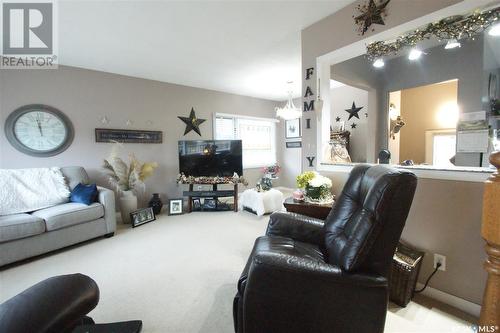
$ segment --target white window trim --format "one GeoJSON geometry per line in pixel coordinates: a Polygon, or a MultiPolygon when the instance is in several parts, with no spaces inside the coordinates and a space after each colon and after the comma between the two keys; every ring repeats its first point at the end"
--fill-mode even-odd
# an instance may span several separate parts
{"type": "MultiPolygon", "coordinates": [[[[259,120],[274,123],[279,123],[279,120],[274,118],[270,118],[250,116],[234,114],[222,113],[213,113],[212,129],[213,133],[212,137],[216,140],[216,119],[219,117],[236,118],[254,120],[259,120]]],[[[277,125],[275,124],[274,128],[272,132],[272,139],[274,143],[272,151],[275,160],[277,163],[277,125]]],[[[255,163],[257,164],[243,165],[243,169],[253,169],[265,167],[270,165],[263,163],[255,163]]]]}

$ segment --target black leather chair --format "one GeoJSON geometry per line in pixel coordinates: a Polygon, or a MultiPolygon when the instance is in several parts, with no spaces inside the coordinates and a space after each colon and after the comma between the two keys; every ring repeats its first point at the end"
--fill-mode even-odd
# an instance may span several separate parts
{"type": "Polygon", "coordinates": [[[91,318],[86,316],[89,312],[95,308],[99,300],[99,289],[95,281],[83,274],[71,274],[52,277],[36,284],[1,304],[0,305],[0,333],[63,333],[67,332],[106,333],[114,332],[127,333],[137,333],[141,331],[142,321],[135,321],[107,324],[95,324],[91,318]]]}
{"type": "Polygon", "coordinates": [[[325,221],[290,213],[278,212],[271,215],[266,235],[257,239],[249,259],[238,282],[238,289],[233,308],[235,331],[239,333],[302,333],[341,332],[372,333],[383,332],[388,300],[388,276],[393,255],[405,223],[416,188],[417,180],[414,174],[379,165],[375,166],[359,165],[353,169],[336,203],[325,221]]]}

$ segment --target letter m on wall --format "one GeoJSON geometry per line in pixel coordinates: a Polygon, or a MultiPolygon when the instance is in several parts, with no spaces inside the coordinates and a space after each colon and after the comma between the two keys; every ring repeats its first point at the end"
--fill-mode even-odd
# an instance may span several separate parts
{"type": "Polygon", "coordinates": [[[304,105],[303,110],[304,112],[309,111],[314,111],[314,100],[312,100],[308,102],[306,101],[304,101],[304,105]]]}

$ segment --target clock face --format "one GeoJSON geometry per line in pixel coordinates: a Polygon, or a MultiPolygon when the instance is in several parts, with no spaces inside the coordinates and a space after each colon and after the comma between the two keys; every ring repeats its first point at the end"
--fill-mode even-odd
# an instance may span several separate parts
{"type": "Polygon", "coordinates": [[[29,112],[22,114],[16,121],[14,125],[14,134],[21,144],[30,149],[37,151],[51,151],[59,147],[64,144],[67,133],[64,122],[58,117],[51,113],[43,111],[29,111],[29,112]]]}
{"type": "Polygon", "coordinates": [[[72,141],[74,134],[73,127],[70,120],[60,111],[49,106],[37,104],[32,104],[21,107],[10,114],[5,123],[5,132],[8,140],[14,148],[28,155],[39,157],[47,157],[56,155],[68,148],[72,141]]]}

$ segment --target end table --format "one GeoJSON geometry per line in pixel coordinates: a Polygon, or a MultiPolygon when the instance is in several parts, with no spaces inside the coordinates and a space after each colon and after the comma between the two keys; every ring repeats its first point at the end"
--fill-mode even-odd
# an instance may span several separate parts
{"type": "Polygon", "coordinates": [[[314,204],[300,201],[295,201],[292,197],[288,197],[290,198],[285,199],[284,204],[285,207],[288,212],[292,212],[300,214],[311,217],[318,218],[318,219],[325,220],[332,208],[334,203],[333,204],[325,205],[314,204]]]}

